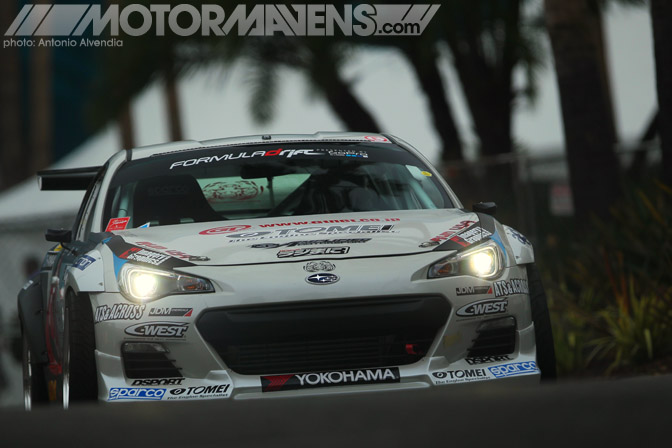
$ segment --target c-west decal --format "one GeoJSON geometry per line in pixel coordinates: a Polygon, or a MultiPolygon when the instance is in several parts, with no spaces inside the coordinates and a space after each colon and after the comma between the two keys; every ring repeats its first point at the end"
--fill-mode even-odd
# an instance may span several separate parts
{"type": "Polygon", "coordinates": [[[124,332],[129,335],[139,337],[177,338],[183,338],[188,328],[188,323],[158,322],[149,322],[147,323],[141,323],[126,328],[124,332]]]}
{"type": "Polygon", "coordinates": [[[479,301],[470,303],[458,309],[456,313],[458,316],[465,317],[471,317],[503,313],[505,312],[509,301],[505,299],[486,299],[479,301]]]}
{"type": "Polygon", "coordinates": [[[390,383],[396,383],[400,382],[400,376],[398,367],[385,368],[331,371],[270,376],[260,376],[262,392],[269,392],[324,387],[363,384],[390,383]]]}

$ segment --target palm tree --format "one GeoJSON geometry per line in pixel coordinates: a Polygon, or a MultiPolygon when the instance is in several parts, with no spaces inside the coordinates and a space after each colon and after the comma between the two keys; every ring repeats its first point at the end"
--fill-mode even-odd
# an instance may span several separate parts
{"type": "Polygon", "coordinates": [[[652,26],[653,30],[656,67],[657,91],[659,107],[658,123],[658,131],[661,139],[663,180],[667,185],[672,186],[672,3],[668,0],[650,0],[652,26]]]}
{"type": "Polygon", "coordinates": [[[553,52],[563,118],[565,142],[576,215],[582,223],[592,213],[605,218],[610,207],[619,196],[619,165],[614,149],[616,139],[614,122],[605,63],[600,11],[596,2],[589,0],[545,0],[545,18],[553,52]]]}

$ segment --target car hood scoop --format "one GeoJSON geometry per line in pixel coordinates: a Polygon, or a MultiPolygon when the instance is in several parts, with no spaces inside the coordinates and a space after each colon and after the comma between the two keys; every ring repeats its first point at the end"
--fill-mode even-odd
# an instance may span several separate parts
{"type": "Polygon", "coordinates": [[[129,244],[177,258],[195,265],[238,265],[321,259],[336,259],[404,255],[431,251],[448,241],[454,242],[457,248],[466,247],[491,234],[480,228],[477,214],[455,209],[419,210],[374,212],[266,218],[185,224],[124,230],[114,232],[129,244]]]}

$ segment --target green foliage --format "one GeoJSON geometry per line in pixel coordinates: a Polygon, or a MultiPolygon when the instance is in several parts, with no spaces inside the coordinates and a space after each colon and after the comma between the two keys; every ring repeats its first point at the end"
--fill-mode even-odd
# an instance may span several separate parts
{"type": "Polygon", "coordinates": [[[634,188],[621,206],[612,211],[612,219],[606,222],[594,221],[594,231],[579,241],[575,241],[571,256],[547,283],[553,316],[559,372],[566,375],[607,374],[627,372],[672,354],[672,206],[672,189],[658,183],[648,192],[634,188]]]}

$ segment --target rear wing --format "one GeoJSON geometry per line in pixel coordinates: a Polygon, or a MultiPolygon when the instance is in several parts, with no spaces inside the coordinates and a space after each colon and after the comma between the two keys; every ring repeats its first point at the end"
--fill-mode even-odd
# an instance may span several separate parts
{"type": "Polygon", "coordinates": [[[44,170],[37,173],[38,179],[38,183],[40,190],[44,191],[67,190],[87,190],[91,183],[103,168],[102,166],[97,166],[93,167],[87,167],[71,169],[44,170]]]}

